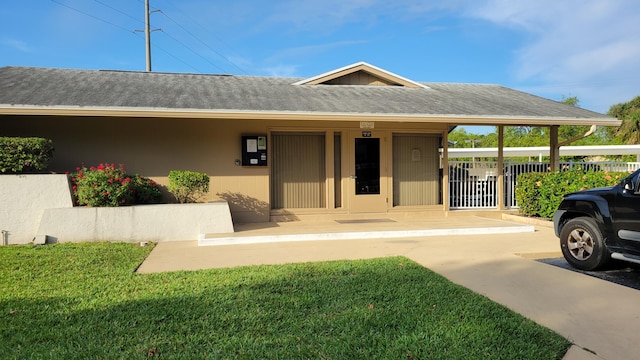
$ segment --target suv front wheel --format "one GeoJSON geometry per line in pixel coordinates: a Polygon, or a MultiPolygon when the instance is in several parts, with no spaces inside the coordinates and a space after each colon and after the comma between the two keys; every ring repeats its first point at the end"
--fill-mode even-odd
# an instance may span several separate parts
{"type": "Polygon", "coordinates": [[[564,257],[568,263],[577,268],[583,270],[594,270],[606,264],[610,258],[610,254],[604,244],[601,234],[597,225],[591,218],[585,217],[580,217],[569,220],[562,228],[560,232],[560,243],[562,252],[564,257]]]}

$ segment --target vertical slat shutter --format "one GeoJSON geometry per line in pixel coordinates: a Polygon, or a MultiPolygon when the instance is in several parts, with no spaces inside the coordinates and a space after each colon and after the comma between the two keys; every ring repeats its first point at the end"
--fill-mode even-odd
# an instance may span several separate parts
{"type": "Polygon", "coordinates": [[[325,134],[298,134],[276,133],[272,135],[271,199],[272,209],[299,208],[325,208],[325,134]]]}
{"type": "Polygon", "coordinates": [[[439,137],[431,135],[394,134],[393,139],[393,206],[400,206],[436,205],[440,202],[439,195],[439,137]]]}

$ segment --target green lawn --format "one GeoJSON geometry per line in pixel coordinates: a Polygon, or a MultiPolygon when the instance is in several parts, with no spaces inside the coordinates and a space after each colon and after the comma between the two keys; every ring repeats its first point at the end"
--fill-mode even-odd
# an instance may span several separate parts
{"type": "Polygon", "coordinates": [[[483,297],[453,283],[406,258],[399,257],[357,261],[342,261],[274,266],[262,266],[144,275],[133,272],[152,249],[129,244],[86,243],[39,246],[0,246],[0,359],[50,358],[59,359],[132,359],[149,357],[191,359],[470,359],[561,359],[570,345],[566,339],[483,297]]]}

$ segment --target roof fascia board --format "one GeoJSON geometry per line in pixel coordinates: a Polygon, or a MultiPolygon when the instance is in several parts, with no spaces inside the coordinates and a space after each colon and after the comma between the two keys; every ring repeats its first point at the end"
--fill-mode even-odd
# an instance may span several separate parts
{"type": "Polygon", "coordinates": [[[460,125],[529,126],[576,125],[620,126],[621,120],[612,117],[592,118],[506,116],[477,116],[455,115],[405,114],[353,113],[330,113],[258,111],[182,109],[178,110],[143,108],[107,108],[85,107],[41,107],[0,105],[0,115],[45,115],[58,116],[143,117],[176,118],[227,119],[250,120],[294,120],[317,121],[381,121],[427,123],[443,123],[460,125]]]}
{"type": "Polygon", "coordinates": [[[391,82],[397,83],[410,88],[428,88],[426,85],[413,81],[401,76],[367,63],[365,62],[358,62],[338,69],[332,70],[316,76],[296,82],[292,85],[314,85],[319,84],[359,71],[364,71],[391,82]]]}

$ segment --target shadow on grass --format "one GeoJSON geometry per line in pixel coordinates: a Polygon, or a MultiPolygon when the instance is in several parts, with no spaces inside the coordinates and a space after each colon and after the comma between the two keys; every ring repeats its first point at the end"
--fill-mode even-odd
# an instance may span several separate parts
{"type": "Polygon", "coordinates": [[[91,284],[65,284],[82,288],[82,294],[37,299],[13,299],[0,301],[0,332],[3,342],[0,358],[140,358],[150,356],[170,358],[359,358],[466,359],[503,358],[551,359],[562,357],[569,343],[558,335],[487,299],[453,283],[405,258],[387,258],[370,260],[254,267],[165,274],[135,275],[127,279],[97,279],[91,284]]]}

